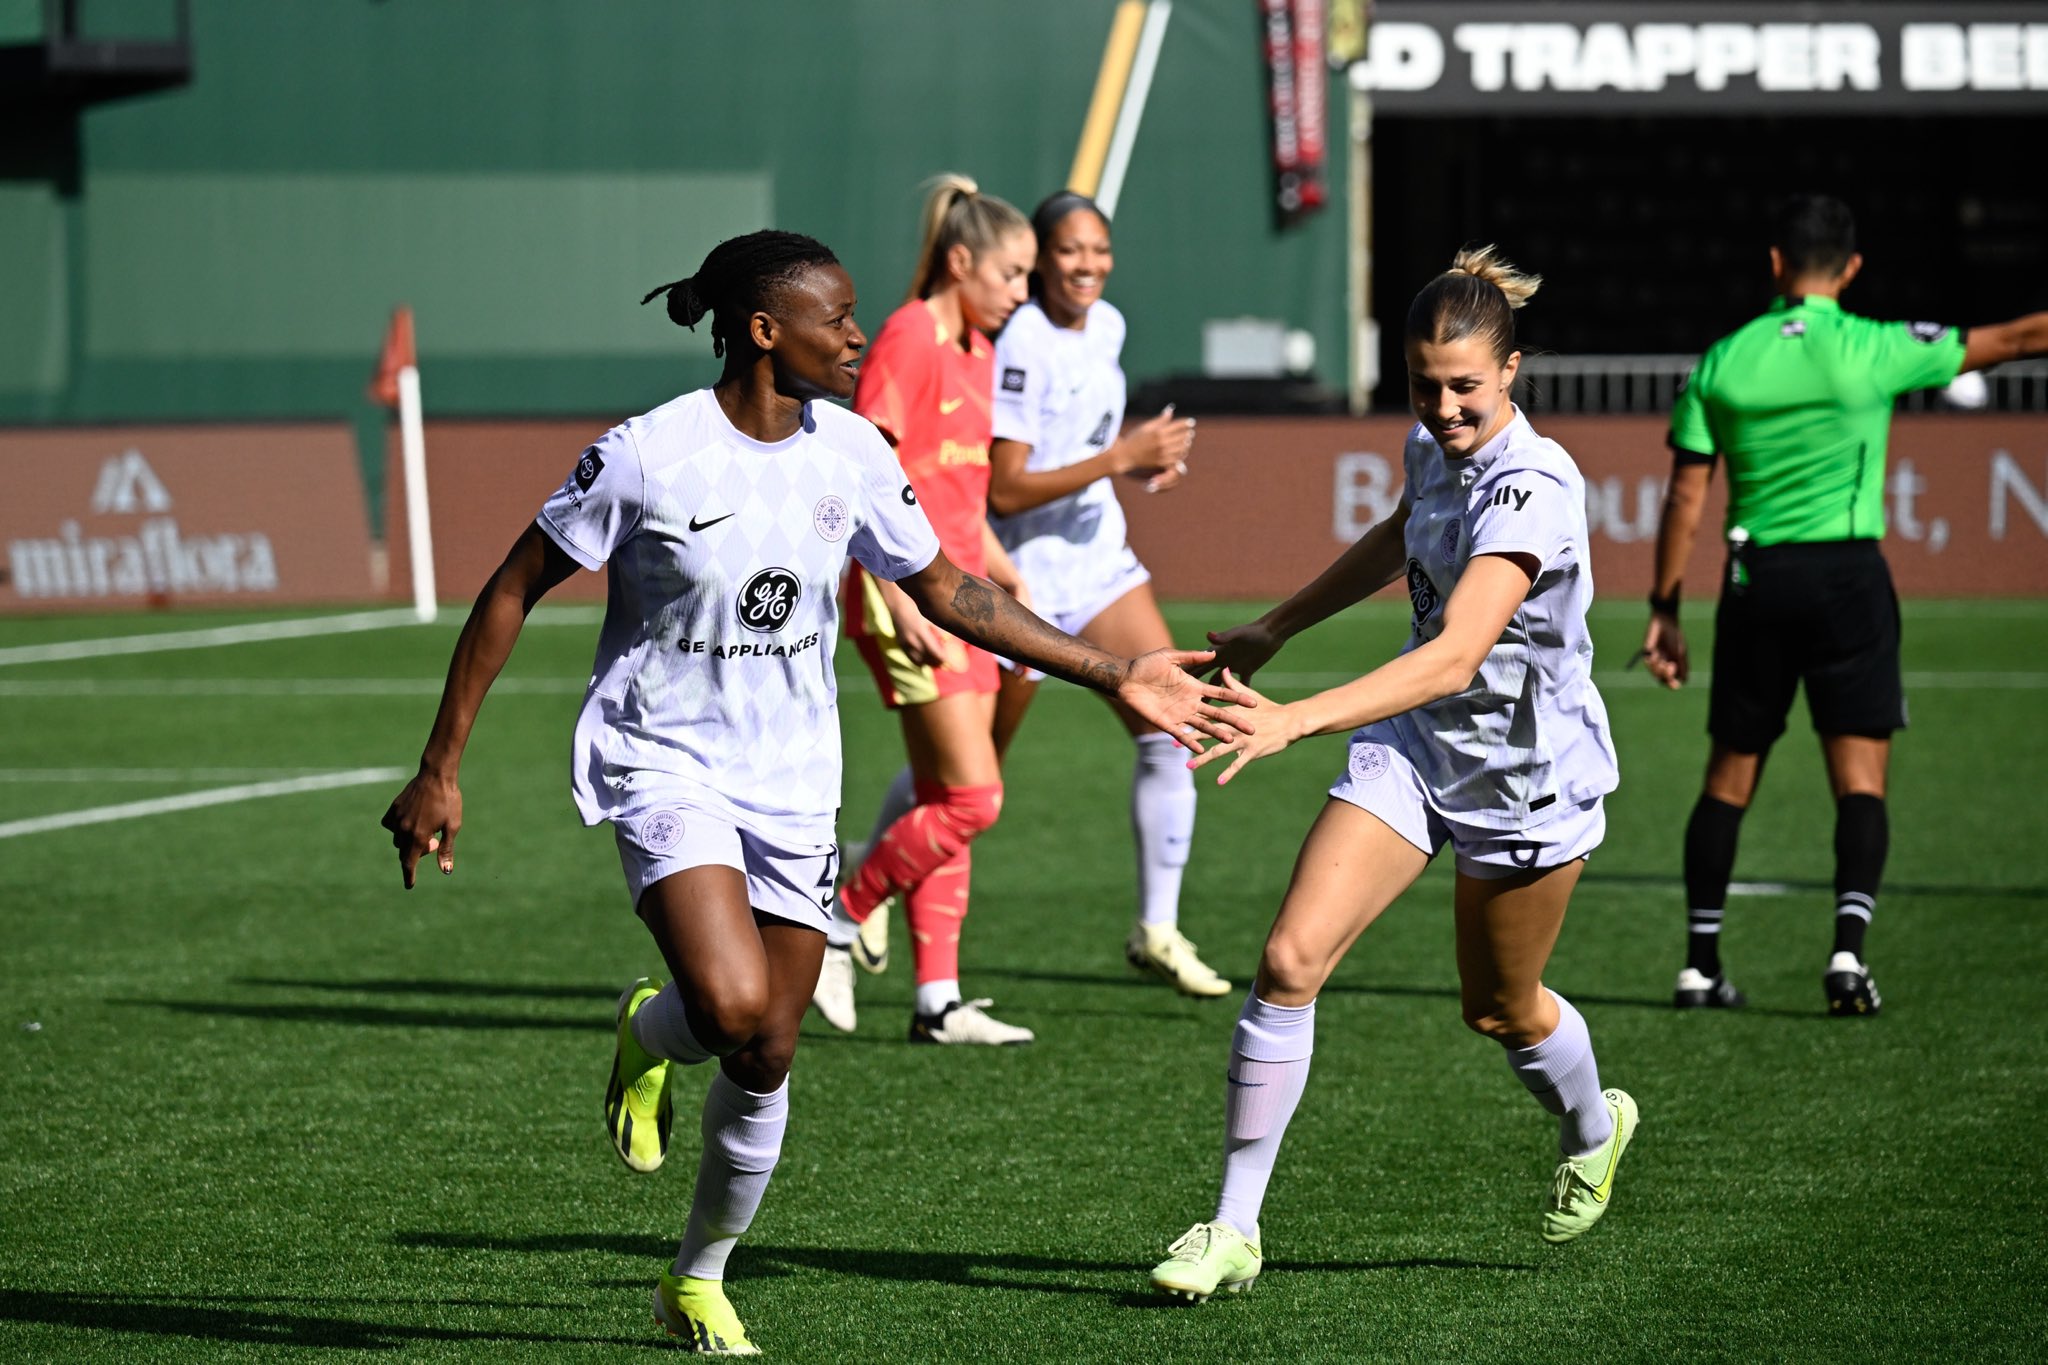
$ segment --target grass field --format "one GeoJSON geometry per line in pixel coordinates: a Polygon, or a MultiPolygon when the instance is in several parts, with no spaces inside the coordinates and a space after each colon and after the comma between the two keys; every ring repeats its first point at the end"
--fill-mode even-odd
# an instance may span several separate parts
{"type": "MultiPolygon", "coordinates": [[[[1744,828],[1738,879],[1777,886],[1732,902],[1725,954],[1753,1005],[1740,1015],[1677,1015],[1667,1003],[1683,940],[1677,842],[1704,756],[1704,690],[1666,696],[1623,672],[1641,610],[1603,606],[1595,620],[1624,777],[1548,978],[1586,1013],[1607,1080],[1635,1093],[1644,1117],[1609,1220],[1578,1244],[1549,1249],[1535,1235],[1555,1131],[1487,1045],[1458,1022],[1446,868],[1438,867],[1361,942],[1320,1002],[1317,1064],[1264,1212],[1269,1271],[1251,1295],[1190,1309],[1155,1303],[1143,1277],[1167,1241],[1214,1208],[1222,1063],[1238,997],[1197,1004],[1130,976],[1119,955],[1130,912],[1126,745],[1092,697],[1049,686],[1017,747],[1003,821],[980,842],[963,984],[1040,1034],[1033,1048],[958,1052],[906,1047],[908,964],[862,983],[862,1027],[850,1037],[807,1023],[785,1156],[759,1219],[731,1263],[731,1295],[773,1360],[1162,1361],[2039,1358],[2047,1334],[2043,1120],[2048,1118],[2048,845],[2039,783],[2048,763],[2048,603],[1909,604],[1906,641],[1914,723],[1895,760],[1892,856],[1870,948],[1887,1007],[1875,1022],[1825,1020],[1819,980],[1828,948],[1831,804],[1800,718],[1744,828]]],[[[565,792],[568,733],[596,626],[571,610],[531,626],[469,751],[457,874],[404,895],[378,818],[396,780],[48,830],[21,823],[65,812],[360,768],[410,768],[430,717],[456,623],[150,654],[24,661],[24,646],[255,619],[197,616],[0,621],[0,1361],[601,1360],[665,1346],[646,1309],[688,1207],[700,1071],[681,1078],[677,1156],[654,1178],[629,1176],[610,1154],[598,1119],[617,989],[657,959],[626,905],[608,831],[579,828],[565,792]]],[[[1244,980],[1341,747],[1325,739],[1206,790],[1182,922],[1211,960],[1244,980]]],[[[1295,644],[1260,681],[1282,695],[1355,673],[1399,643],[1406,605],[1361,608],[1295,644]]],[[[846,673],[846,831],[861,835],[901,750],[863,678],[846,673]]],[[[1240,612],[1187,606],[1171,613],[1183,639],[1240,612]]]]}

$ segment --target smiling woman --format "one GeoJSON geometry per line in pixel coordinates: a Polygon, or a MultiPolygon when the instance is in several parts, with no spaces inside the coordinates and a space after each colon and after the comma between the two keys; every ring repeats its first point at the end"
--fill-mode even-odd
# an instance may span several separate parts
{"type": "Polygon", "coordinates": [[[485,587],[461,633],[419,770],[385,813],[408,889],[424,856],[451,874],[463,809],[457,774],[479,708],[538,599],[577,570],[610,569],[607,608],[575,737],[571,787],[585,823],[612,823],[631,900],[669,967],[667,985],[640,977],[621,994],[603,1117],[616,1154],[634,1172],[660,1167],[671,1135],[670,1066],[720,1060],[703,1109],[703,1143],[690,1219],[675,1262],[653,1292],[656,1319],[701,1351],[754,1352],[722,1285],[726,1259],[755,1214],[780,1154],[799,1024],[819,973],[838,862],[832,821],[840,802],[840,742],[832,655],[838,621],[835,591],[850,557],[877,580],[898,581],[938,627],[1122,699],[1170,734],[1220,734],[1229,722],[1210,702],[1233,696],[1179,669],[1207,655],[1115,656],[1055,631],[948,559],[884,437],[866,419],[819,400],[852,396],[866,339],[854,319],[854,285],[828,248],[801,234],[763,230],[719,244],[694,275],[650,292],[686,328],[708,317],[722,378],[616,427],[584,451],[485,587]]]}

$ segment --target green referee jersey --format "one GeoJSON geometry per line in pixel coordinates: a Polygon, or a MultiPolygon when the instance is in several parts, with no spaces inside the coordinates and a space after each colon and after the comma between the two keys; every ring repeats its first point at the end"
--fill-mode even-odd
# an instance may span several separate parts
{"type": "Polygon", "coordinates": [[[1752,545],[1881,538],[1885,530],[1884,489],[1887,444],[1894,399],[1907,391],[1948,383],[1960,372],[1965,350],[1961,329],[1932,323],[1880,322],[1848,313],[1832,298],[1778,299],[1771,310],[1718,341],[1702,357],[1673,409],[1669,440],[1675,451],[1725,458],[1730,472],[1726,529],[1744,528],[1752,545]]]}

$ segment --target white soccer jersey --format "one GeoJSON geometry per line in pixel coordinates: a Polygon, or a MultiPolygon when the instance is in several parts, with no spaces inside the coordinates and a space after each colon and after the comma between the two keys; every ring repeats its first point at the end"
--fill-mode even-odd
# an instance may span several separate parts
{"type": "Polygon", "coordinates": [[[1603,701],[1591,680],[1592,646],[1585,618],[1593,593],[1583,479],[1565,450],[1535,433],[1518,409],[1505,430],[1469,457],[1451,461],[1419,423],[1404,446],[1407,574],[1413,612],[1409,650],[1441,634],[1444,605],[1474,554],[1523,552],[1542,565],[1530,590],[1467,690],[1392,718],[1404,752],[1422,774],[1433,807],[1459,823],[1497,829],[1523,828],[1616,788],[1619,776],[1603,701]]]}
{"type": "MultiPolygon", "coordinates": [[[[1126,332],[1123,316],[1105,300],[1092,305],[1081,330],[1056,327],[1033,300],[1017,309],[996,341],[993,436],[1031,446],[1026,468],[1033,471],[1060,469],[1097,455],[1115,441],[1123,421],[1127,390],[1119,359],[1126,332]]],[[[1102,586],[1136,562],[1126,547],[1126,522],[1110,478],[1104,477],[1069,495],[1011,517],[990,517],[989,522],[1029,585],[1035,609],[1049,616],[1098,604],[1102,586]]]]}
{"type": "Polygon", "coordinates": [[[939,544],[887,443],[868,421],[824,402],[807,404],[801,430],[781,443],[761,444],[733,428],[710,390],[699,390],[627,421],[592,445],[537,519],[542,530],[585,569],[611,568],[608,601],[589,688],[577,725],[572,785],[579,812],[589,825],[610,817],[654,785],[737,825],[786,838],[829,841],[840,798],[841,756],[833,659],[838,627],[837,589],[849,553],[876,576],[894,580],[925,568],[939,544]]]}

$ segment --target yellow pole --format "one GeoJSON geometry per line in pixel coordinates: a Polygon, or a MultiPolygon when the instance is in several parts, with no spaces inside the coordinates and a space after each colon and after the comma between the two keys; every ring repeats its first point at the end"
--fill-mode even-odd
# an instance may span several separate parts
{"type": "Polygon", "coordinates": [[[1068,188],[1091,197],[1098,192],[1106,158],[1135,59],[1146,13],[1146,0],[1119,0],[1113,20],[1080,140],[1068,179],[1068,188]]]}

